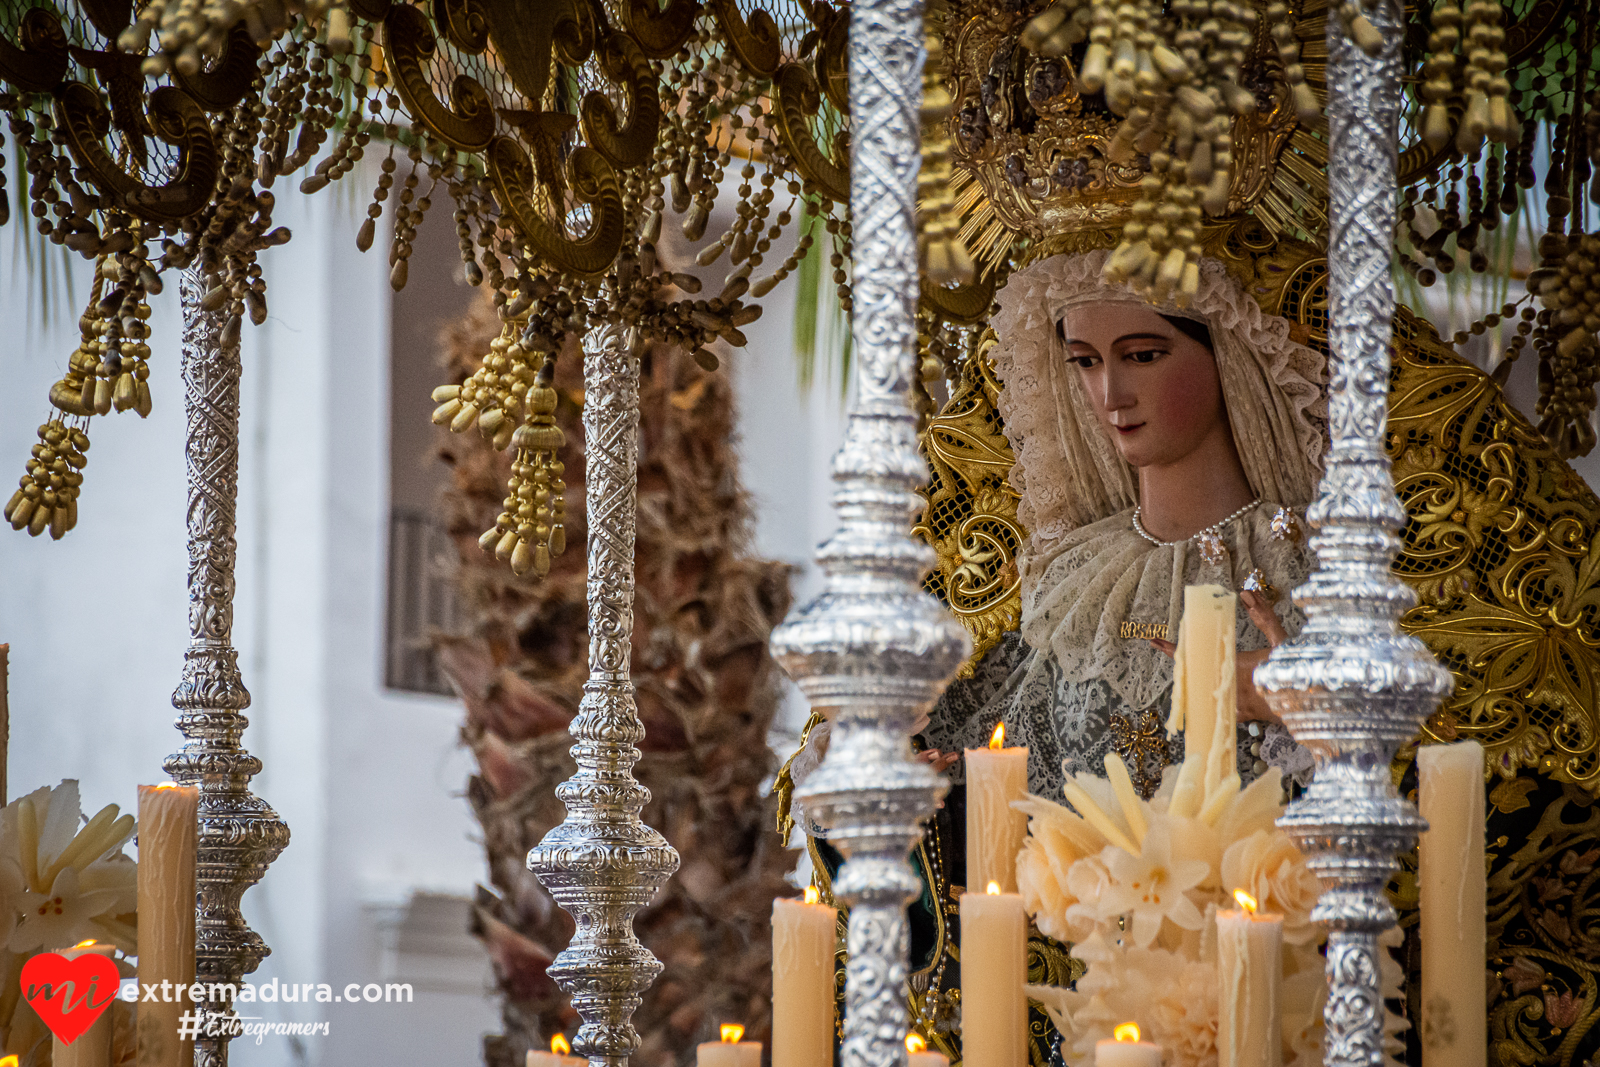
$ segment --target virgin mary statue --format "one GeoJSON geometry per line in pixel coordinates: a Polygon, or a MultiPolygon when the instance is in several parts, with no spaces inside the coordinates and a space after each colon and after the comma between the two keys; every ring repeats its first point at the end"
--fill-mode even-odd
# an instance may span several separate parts
{"type": "Polygon", "coordinates": [[[1103,278],[1105,251],[1046,258],[1014,274],[998,297],[992,364],[1003,385],[998,401],[1017,460],[1010,482],[1020,495],[1017,518],[1029,535],[1018,555],[1022,625],[985,658],[973,675],[949,687],[922,733],[933,759],[985,744],[1002,721],[1008,743],[1028,746],[1030,791],[1055,799],[1066,775],[1101,770],[1106,753],[1120,753],[1146,796],[1159,784],[1163,767],[1182,761],[1182,737],[1165,729],[1173,681],[1172,645],[1187,584],[1217,584],[1239,592],[1240,777],[1247,782],[1273,764],[1289,779],[1308,774],[1312,762],[1272,717],[1249,678],[1270,647],[1298,631],[1301,621],[1288,594],[1310,571],[1300,514],[1313,497],[1325,444],[1324,358],[1292,338],[1288,320],[1266,314],[1217,259],[1202,260],[1199,289],[1185,305],[1157,304],[1103,278]]]}

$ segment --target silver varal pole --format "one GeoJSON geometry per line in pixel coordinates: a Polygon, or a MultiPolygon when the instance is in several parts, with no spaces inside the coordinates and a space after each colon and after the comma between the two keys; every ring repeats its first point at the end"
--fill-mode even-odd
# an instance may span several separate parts
{"type": "Polygon", "coordinates": [[[822,765],[797,789],[797,797],[847,859],[833,883],[834,894],[850,907],[843,1067],[888,1067],[905,1064],[909,938],[905,907],[921,887],[907,859],[946,785],[928,765],[910,759],[909,730],[970,650],[970,639],[957,621],[920,586],[935,557],[931,549],[908,534],[924,503],[915,490],[928,476],[917,446],[916,418],[908,402],[916,369],[918,274],[915,211],[924,38],[921,0],[857,0],[850,6],[849,69],[852,127],[853,335],[857,364],[855,397],[842,447],[834,459],[834,503],[841,525],[816,556],[825,576],[824,591],[773,632],[772,652],[811,702],[832,719],[829,747],[822,765]]]}
{"type": "MultiPolygon", "coordinates": [[[[241,362],[237,334],[227,337],[225,312],[206,311],[200,304],[211,285],[198,266],[185,271],[179,284],[183,317],[182,374],[185,385],[190,638],[182,678],[172,698],[186,743],[163,764],[176,782],[199,788],[196,978],[202,984],[236,985],[271,952],[261,937],[244,922],[240,908],[243,893],[257,882],[289,842],[289,830],[268,804],[250,792],[249,783],[263,765],[241,745],[250,696],[243,683],[231,637],[235,584],[237,491],[241,362]]],[[[196,1067],[227,1067],[232,1006],[223,999],[196,1004],[203,1026],[195,1041],[196,1067]]]]}
{"type": "Polygon", "coordinates": [[[639,815],[651,794],[632,774],[644,733],[631,679],[639,421],[639,362],[634,331],[610,324],[595,331],[584,342],[585,477],[588,539],[589,676],[578,713],[570,726],[577,772],[556,790],[568,816],[528,854],[527,864],[559,904],[575,918],[574,938],[547,970],[570,997],[583,1022],[573,1043],[576,1052],[605,1067],[624,1067],[640,1042],[631,1017],[663,966],[634,934],[633,920],[680,864],[677,852],[639,815]]]}
{"type": "Polygon", "coordinates": [[[1398,631],[1398,618],[1415,603],[1414,592],[1390,573],[1406,515],[1396,496],[1385,446],[1394,291],[1392,277],[1403,18],[1397,0],[1378,0],[1366,13],[1384,40],[1378,56],[1367,56],[1330,16],[1327,33],[1329,51],[1331,347],[1329,418],[1331,444],[1318,499],[1308,512],[1318,567],[1294,595],[1307,620],[1301,635],[1277,648],[1255,677],[1273,708],[1317,760],[1313,783],[1278,822],[1307,852],[1324,888],[1313,917],[1328,924],[1325,1064],[1329,1067],[1371,1067],[1384,1062],[1378,937],[1397,922],[1384,891],[1398,853],[1411,848],[1424,824],[1410,803],[1397,796],[1390,779],[1390,760],[1451,689],[1452,677],[1417,640],[1398,631]]]}

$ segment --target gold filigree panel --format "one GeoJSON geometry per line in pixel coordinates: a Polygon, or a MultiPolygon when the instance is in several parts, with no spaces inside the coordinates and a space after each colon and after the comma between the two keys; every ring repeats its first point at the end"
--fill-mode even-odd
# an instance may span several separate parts
{"type": "Polygon", "coordinates": [[[1000,387],[987,353],[994,342],[993,333],[986,332],[944,409],[932,419],[924,436],[924,451],[929,463],[928,509],[913,530],[934,548],[939,560],[924,586],[952,609],[974,638],[974,655],[961,667],[960,676],[970,676],[975,663],[999,642],[1004,633],[1020,624],[1020,586],[1015,561],[1024,534],[1016,519],[1018,495],[1008,481],[1014,458],[996,407],[1000,387]]]}
{"type": "Polygon", "coordinates": [[[1446,349],[1430,326],[1409,317],[1398,322],[1388,445],[1398,490],[1410,516],[1396,571],[1418,590],[1420,604],[1401,621],[1457,673],[1457,690],[1425,727],[1431,740],[1475,739],[1483,743],[1493,770],[1508,780],[1523,768],[1596,791],[1600,786],[1600,742],[1596,729],[1597,677],[1600,665],[1600,500],[1505,399],[1495,383],[1446,349]]]}

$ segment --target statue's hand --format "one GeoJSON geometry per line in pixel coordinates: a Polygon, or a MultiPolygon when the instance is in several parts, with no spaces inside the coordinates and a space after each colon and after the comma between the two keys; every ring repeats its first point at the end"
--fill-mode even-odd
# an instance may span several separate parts
{"type": "MultiPolygon", "coordinates": [[[[1272,649],[1286,640],[1288,636],[1268,601],[1255,591],[1245,591],[1239,595],[1251,621],[1270,643],[1267,649],[1236,653],[1238,721],[1281,722],[1254,684],[1253,675],[1254,669],[1267,659],[1272,649]]],[[[1170,656],[1175,654],[1176,646],[1173,642],[1162,640],[1151,640],[1153,646],[1170,656]]]]}

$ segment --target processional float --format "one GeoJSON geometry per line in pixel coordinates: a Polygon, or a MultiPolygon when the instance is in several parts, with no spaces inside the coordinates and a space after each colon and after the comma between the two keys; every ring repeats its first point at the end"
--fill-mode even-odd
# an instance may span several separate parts
{"type": "MultiPolygon", "coordinates": [[[[737,346],[773,287],[832,244],[832,283],[854,329],[857,396],[836,468],[839,529],[820,554],[827,587],[775,636],[775,652],[836,726],[830,753],[802,796],[850,857],[833,888],[852,905],[843,1047],[849,1065],[904,1062],[907,853],[943,787],[907,754],[904,733],[970,649],[964,629],[922,585],[939,553],[910,534],[922,507],[925,364],[970,361],[1008,252],[972,198],[958,198],[963,111],[951,107],[944,61],[963,26],[913,0],[802,1],[777,13],[728,0],[519,3],[507,0],[198,3],[83,1],[0,7],[0,81],[34,234],[95,262],[95,289],[28,470],[4,514],[16,529],[61,538],[77,523],[93,417],[149,409],[147,301],[178,271],[188,420],[191,644],[175,701],[186,742],[166,770],[201,789],[199,975],[237,982],[267,951],[239,916],[239,898],[287,843],[287,829],[248,786],[261,763],[242,748],[246,694],[231,645],[240,329],[267,316],[258,254],[290,237],[271,222],[275,182],[310,167],[296,188],[310,195],[351,174],[366,152],[384,155],[359,245],[368,248],[386,211],[392,217],[391,284],[406,284],[412,235],[436,192],[449,192],[467,278],[492,292],[506,335],[467,382],[440,388],[435,420],[514,454],[504,510],[480,542],[520,576],[542,574],[565,545],[550,370],[566,336],[584,336],[591,678],[573,732],[579,773],[559,790],[569,816],[528,859],[581,932],[551,969],[584,1019],[576,1047],[594,1063],[623,1064],[639,1042],[629,1019],[657,969],[631,922],[677,865],[676,852],[639,818],[646,795],[631,774],[642,732],[629,681],[639,346],[649,339],[689,349],[710,369],[717,340],[737,346]],[[714,297],[657,251],[664,226],[679,226],[707,269],[726,255],[733,268],[714,297]],[[741,178],[735,222],[702,246],[721,184],[741,178]]],[[[1600,152],[1591,71],[1596,13],[1591,3],[1439,5],[1408,15],[1395,2],[1312,3],[1250,13],[1279,51],[1263,73],[1298,152],[1305,194],[1258,202],[1271,231],[1326,239],[1331,447],[1313,521],[1320,567],[1299,594],[1309,624],[1258,675],[1274,706],[1319,760],[1314,784],[1285,817],[1324,879],[1330,990],[1326,1063],[1372,1063],[1382,1045],[1376,938],[1396,920],[1384,888],[1420,823],[1389,780],[1391,757],[1419,731],[1483,732],[1506,781],[1526,768],[1591,791],[1596,779],[1592,652],[1599,644],[1587,565],[1497,617],[1508,634],[1541,616],[1573,683],[1554,696],[1521,675],[1515,639],[1469,647],[1408,613],[1415,597],[1390,566],[1416,540],[1390,474],[1390,339],[1397,271],[1426,285],[1461,258],[1481,270],[1486,231],[1518,210],[1546,129],[1544,237],[1511,358],[1531,343],[1544,371],[1540,415],[1551,464],[1593,446],[1595,238],[1584,233],[1589,160],[1600,152]],[[1400,618],[1440,647],[1479,705],[1436,717],[1452,681],[1400,618]],[[1551,725],[1536,735],[1503,724],[1532,714],[1551,725]],[[1422,234],[1417,207],[1430,207],[1436,228],[1422,234]]],[[[1045,47],[1070,19],[1102,46],[1121,35],[1112,6],[1033,4],[992,14],[1045,47]]],[[[1554,519],[1555,553],[1570,571],[1589,560],[1597,510],[1586,497],[1554,519]]],[[[1021,190],[1083,176],[1019,158],[995,161],[1021,190]]],[[[227,1038],[202,1037],[197,1058],[224,1064],[227,1038]]]]}

